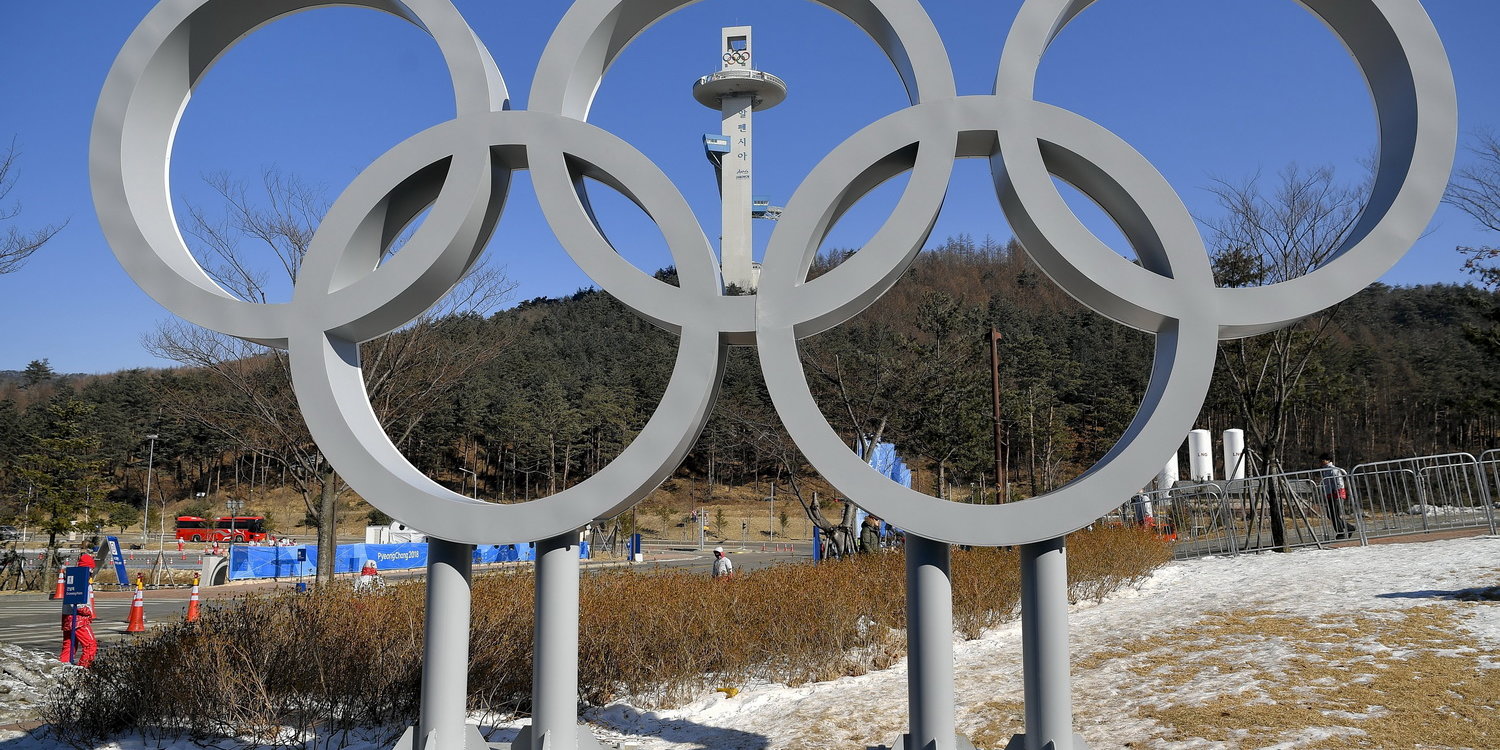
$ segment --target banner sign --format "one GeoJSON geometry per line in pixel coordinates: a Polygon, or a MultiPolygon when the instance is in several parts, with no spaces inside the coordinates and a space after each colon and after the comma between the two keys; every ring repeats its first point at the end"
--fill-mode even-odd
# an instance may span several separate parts
{"type": "MultiPolygon", "coordinates": [[[[883,475],[902,486],[910,488],[912,479],[910,470],[897,452],[895,444],[882,442],[876,444],[870,455],[869,464],[883,475]]],[[[856,536],[863,525],[865,517],[870,514],[861,508],[856,509],[856,536]]],[[[882,539],[892,534],[893,530],[883,518],[879,526],[879,534],[882,539]]]]}
{"type": "MultiPolygon", "coordinates": [[[[306,545],[287,547],[262,547],[250,545],[234,545],[229,548],[229,581],[256,578],[287,578],[315,575],[318,545],[306,545]]],[[[380,572],[423,568],[427,566],[428,546],[426,543],[338,545],[335,552],[334,573],[358,573],[366,560],[374,560],[380,572]]],[[[474,564],[535,561],[535,544],[486,545],[476,546],[472,558],[474,564]]],[[[581,558],[589,558],[589,544],[585,542],[579,544],[581,558]]]]}
{"type": "MultiPolygon", "coordinates": [[[[404,543],[402,544],[375,544],[353,545],[363,548],[363,557],[356,555],[355,564],[351,571],[358,571],[365,560],[374,560],[379,571],[403,569],[423,568],[427,566],[428,547],[427,543],[404,543]]],[[[340,549],[342,555],[343,545],[340,549]]]]}
{"type": "Polygon", "coordinates": [[[476,546],[472,561],[476,564],[484,564],[508,562],[522,562],[535,560],[535,546],[531,543],[524,544],[486,545],[476,546]]]}
{"type": "Polygon", "coordinates": [[[228,577],[231,581],[252,578],[277,578],[313,575],[316,568],[307,558],[316,559],[316,546],[311,547],[311,552],[302,547],[262,547],[247,545],[233,545],[229,548],[228,559],[229,568],[228,577]]]}
{"type": "MultiPolygon", "coordinates": [[[[113,536],[107,536],[105,544],[107,547],[107,552],[114,566],[118,583],[123,586],[128,584],[129,579],[120,545],[118,539],[113,536]]],[[[102,557],[105,551],[101,551],[102,557]]]]}

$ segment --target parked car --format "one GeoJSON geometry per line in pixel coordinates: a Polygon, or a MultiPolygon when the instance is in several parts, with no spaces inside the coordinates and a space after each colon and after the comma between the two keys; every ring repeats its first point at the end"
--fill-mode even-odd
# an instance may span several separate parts
{"type": "Polygon", "coordinates": [[[0,541],[9,541],[18,540],[22,537],[19,529],[13,526],[0,526],[0,541]]]}

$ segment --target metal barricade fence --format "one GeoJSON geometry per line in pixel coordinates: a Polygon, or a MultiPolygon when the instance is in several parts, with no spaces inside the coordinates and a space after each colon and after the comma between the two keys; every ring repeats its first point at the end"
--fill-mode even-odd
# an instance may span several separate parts
{"type": "Polygon", "coordinates": [[[1341,524],[1335,519],[1342,514],[1324,502],[1322,487],[1323,475],[1317,470],[1300,470],[1222,482],[1244,518],[1239,550],[1259,552],[1280,547],[1275,530],[1275,508],[1279,508],[1281,518],[1282,542],[1288,548],[1320,546],[1337,539],[1341,524]]]}
{"type": "Polygon", "coordinates": [[[1174,558],[1181,559],[1264,551],[1276,548],[1271,519],[1271,504],[1280,503],[1286,547],[1319,547],[1346,540],[1367,544],[1369,539],[1452,529],[1485,528],[1496,534],[1496,514],[1500,507],[1500,448],[1484,451],[1478,460],[1468,453],[1453,453],[1360,464],[1350,471],[1338,470],[1345,491],[1340,498],[1337,484],[1323,468],[1212,482],[1177,482],[1171,489],[1141,492],[1100,520],[1106,524],[1147,526],[1174,540],[1174,558]]]}
{"type": "Polygon", "coordinates": [[[1106,523],[1146,527],[1174,541],[1174,556],[1180,559],[1200,556],[1238,553],[1236,535],[1240,530],[1226,500],[1223,487],[1215,483],[1183,483],[1168,490],[1158,490],[1140,493],[1103,519],[1106,523]]]}
{"type": "Polygon", "coordinates": [[[1486,527],[1491,533],[1495,532],[1492,492],[1480,463],[1469,453],[1451,453],[1361,464],[1354,468],[1349,475],[1352,499],[1359,511],[1357,518],[1365,537],[1384,537],[1451,529],[1486,527]]]}
{"type": "Polygon", "coordinates": [[[1492,509],[1500,508],[1500,449],[1492,449],[1482,452],[1478,460],[1482,475],[1485,479],[1489,503],[1492,509]]]}

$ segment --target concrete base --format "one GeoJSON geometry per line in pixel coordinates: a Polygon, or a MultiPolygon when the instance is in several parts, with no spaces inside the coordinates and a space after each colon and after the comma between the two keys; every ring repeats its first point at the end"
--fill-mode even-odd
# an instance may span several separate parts
{"type": "MultiPolygon", "coordinates": [[[[1064,748],[1058,747],[1053,743],[1049,742],[1043,748],[1043,750],[1089,750],[1089,746],[1080,735],[1074,733],[1072,736],[1071,746],[1064,748]]],[[[1012,740],[1006,745],[1006,750],[1026,750],[1025,738],[1025,734],[1018,734],[1013,736],[1012,740]]]]}
{"type": "Polygon", "coordinates": [[[926,748],[917,748],[912,746],[912,740],[910,734],[903,734],[900,741],[896,747],[879,746],[867,748],[866,750],[976,750],[971,742],[961,735],[955,734],[953,744],[947,747],[935,748],[931,745],[926,748]]]}
{"type": "Polygon", "coordinates": [[[509,744],[497,743],[491,746],[496,750],[603,750],[602,746],[585,725],[577,725],[575,744],[571,746],[554,741],[550,733],[543,735],[539,742],[534,742],[532,736],[532,726],[528,724],[522,728],[513,742],[509,744]]]}
{"type": "Polygon", "coordinates": [[[439,747],[431,738],[420,745],[417,744],[416,727],[408,727],[401,737],[394,746],[393,750],[490,750],[491,746],[484,738],[476,725],[465,724],[465,741],[462,748],[439,747]]]}

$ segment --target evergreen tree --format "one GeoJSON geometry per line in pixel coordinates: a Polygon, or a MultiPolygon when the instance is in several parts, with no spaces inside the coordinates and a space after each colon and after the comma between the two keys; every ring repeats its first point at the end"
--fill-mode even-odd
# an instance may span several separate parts
{"type": "Polygon", "coordinates": [[[48,359],[31,360],[22,372],[23,388],[31,388],[54,379],[56,374],[51,367],[48,359]]]}
{"type": "Polygon", "coordinates": [[[99,472],[103,462],[97,458],[99,443],[97,434],[87,429],[87,422],[93,411],[92,406],[76,398],[68,397],[48,404],[46,432],[35,436],[29,453],[21,456],[19,476],[34,491],[33,507],[42,513],[42,526],[49,534],[48,547],[55,547],[57,534],[67,532],[80,513],[91,522],[94,503],[102,501],[103,482],[99,472]]]}

